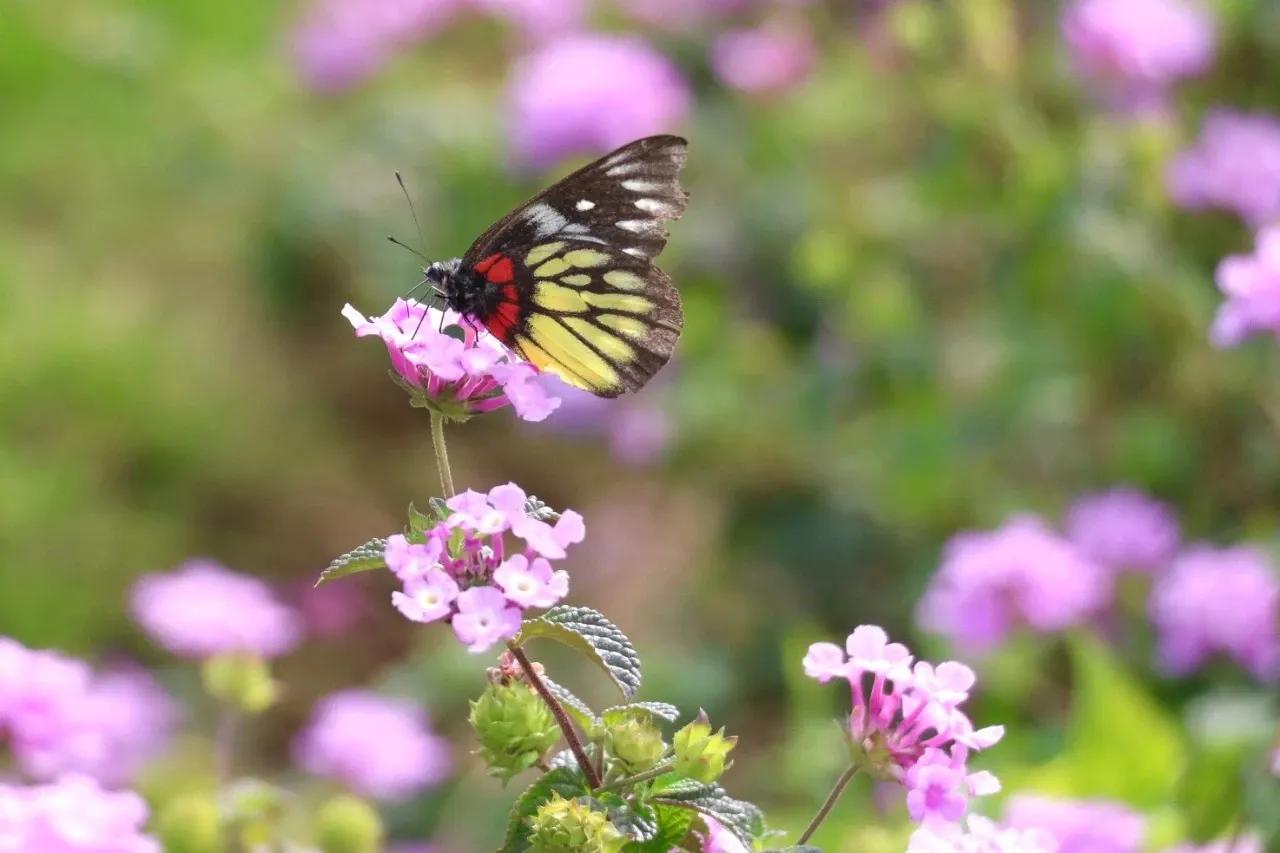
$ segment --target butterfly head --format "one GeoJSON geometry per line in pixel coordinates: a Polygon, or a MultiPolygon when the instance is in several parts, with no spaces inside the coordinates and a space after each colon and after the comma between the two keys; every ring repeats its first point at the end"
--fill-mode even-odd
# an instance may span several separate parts
{"type": "Polygon", "coordinates": [[[468,297],[468,289],[462,280],[461,269],[461,259],[433,262],[423,270],[424,279],[434,292],[445,300],[449,308],[464,313],[472,313],[471,301],[468,297]]]}

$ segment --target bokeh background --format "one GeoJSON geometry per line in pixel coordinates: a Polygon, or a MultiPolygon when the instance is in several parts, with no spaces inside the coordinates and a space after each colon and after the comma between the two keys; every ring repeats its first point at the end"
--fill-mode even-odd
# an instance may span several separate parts
{"type": "MultiPolygon", "coordinates": [[[[450,430],[455,480],[481,489],[513,479],[553,505],[583,512],[589,536],[571,555],[572,601],[600,608],[630,633],[646,660],[644,696],[702,708],[742,737],[728,788],[765,806],[773,826],[798,830],[839,771],[837,719],[848,697],[802,678],[805,645],[874,622],[933,658],[961,656],[983,679],[974,718],[1010,727],[987,761],[1010,789],[1117,800],[1145,815],[1145,850],[1277,827],[1277,783],[1267,770],[1277,717],[1275,682],[1228,659],[1174,677],[1160,668],[1144,596],[1152,572],[1125,583],[1106,624],[1083,619],[1074,632],[1014,632],[991,653],[968,656],[919,624],[916,610],[952,536],[1032,512],[1056,528],[1078,496],[1122,485],[1147,491],[1180,518],[1183,539],[1274,550],[1280,491],[1280,360],[1273,339],[1214,347],[1215,268],[1226,255],[1251,253],[1258,219],[1179,201],[1168,173],[1216,107],[1280,114],[1280,8],[1265,0],[1218,0],[1198,6],[1202,30],[1182,33],[1142,2],[1108,34],[1071,38],[1060,3],[815,0],[313,0],[296,4],[252,0],[16,0],[0,14],[0,633],[97,662],[126,658],[148,665],[187,709],[180,744],[140,788],[159,799],[175,778],[199,786],[210,727],[194,674],[151,644],[130,618],[129,589],[139,576],[202,555],[269,581],[305,614],[312,640],[278,663],[284,699],[243,734],[243,772],[310,785],[290,764],[289,742],[320,696],[357,684],[418,700],[455,747],[451,780],[383,811],[394,836],[460,852],[494,847],[510,796],[470,758],[464,710],[490,660],[468,656],[448,634],[408,623],[388,606],[391,578],[364,574],[316,594],[306,591],[333,555],[402,526],[405,505],[437,490],[426,419],[387,378],[382,346],[354,338],[342,304],[376,315],[420,279],[420,262],[384,239],[418,240],[393,172],[405,175],[432,258],[451,258],[510,207],[584,159],[648,132],[688,136],[690,207],[660,261],[683,293],[687,325],[674,362],[640,395],[606,405],[573,396],[542,425],[499,412],[450,430]]],[[[817,839],[828,850],[901,850],[908,830],[900,803],[862,784],[817,839]]],[[[589,673],[550,653],[546,663],[585,697],[608,698],[589,673]]],[[[1279,144],[1253,141],[1237,155],[1270,171],[1280,213],[1279,144]]]]}

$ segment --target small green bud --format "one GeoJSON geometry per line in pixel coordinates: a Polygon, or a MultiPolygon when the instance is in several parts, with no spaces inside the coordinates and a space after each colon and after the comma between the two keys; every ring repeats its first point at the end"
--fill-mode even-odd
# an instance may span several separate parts
{"type": "Polygon", "coordinates": [[[723,729],[713,733],[705,712],[700,712],[699,717],[675,733],[673,741],[676,772],[704,784],[709,784],[719,778],[727,768],[726,757],[738,742],[736,737],[726,737],[723,729]]]}
{"type": "Polygon", "coordinates": [[[165,803],[158,813],[155,826],[157,835],[167,853],[219,853],[223,848],[221,820],[217,804],[213,799],[200,795],[190,794],[177,796],[165,803]]]}
{"type": "Polygon", "coordinates": [[[206,691],[216,699],[246,713],[253,714],[260,713],[275,703],[279,694],[278,685],[271,677],[268,665],[262,658],[250,653],[229,653],[216,656],[205,661],[201,669],[202,682],[206,691]]]}
{"type": "Polygon", "coordinates": [[[566,800],[557,795],[541,805],[535,815],[529,819],[531,834],[528,840],[530,853],[620,853],[629,839],[608,821],[607,816],[575,800],[566,800]]]}
{"type": "Polygon", "coordinates": [[[666,749],[666,745],[659,730],[646,715],[630,715],[608,727],[606,735],[609,752],[629,775],[639,773],[654,767],[661,759],[666,749]]]}
{"type": "Polygon", "coordinates": [[[479,741],[478,753],[488,765],[492,773],[505,781],[536,763],[559,739],[561,733],[550,710],[537,694],[525,684],[513,682],[505,685],[490,684],[480,698],[472,702],[469,719],[479,741]]]}
{"type": "Polygon", "coordinates": [[[365,801],[350,795],[340,795],[329,800],[321,808],[317,817],[317,836],[320,849],[326,853],[377,853],[383,846],[383,825],[375,809],[365,801]]]}

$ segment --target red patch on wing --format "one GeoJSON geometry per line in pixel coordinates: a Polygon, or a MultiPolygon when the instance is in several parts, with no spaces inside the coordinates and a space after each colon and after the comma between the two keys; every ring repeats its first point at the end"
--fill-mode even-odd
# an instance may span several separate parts
{"type": "Polygon", "coordinates": [[[488,281],[494,283],[503,284],[512,281],[514,277],[514,268],[513,263],[510,258],[502,257],[491,265],[484,273],[488,281]]]}
{"type": "Polygon", "coordinates": [[[479,261],[474,267],[475,271],[483,275],[488,273],[489,269],[498,261],[504,257],[501,253],[495,253],[479,261]]]}
{"type": "Polygon", "coordinates": [[[514,330],[519,325],[520,317],[520,310],[518,304],[514,302],[502,301],[496,308],[483,322],[488,330],[497,338],[505,344],[511,344],[514,336],[514,330]]]}

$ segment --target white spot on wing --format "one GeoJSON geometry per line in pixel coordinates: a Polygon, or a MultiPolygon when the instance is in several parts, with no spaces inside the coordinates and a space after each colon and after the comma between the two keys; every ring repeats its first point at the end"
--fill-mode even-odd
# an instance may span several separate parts
{"type": "Polygon", "coordinates": [[[635,200],[634,205],[641,210],[656,215],[672,215],[674,212],[674,208],[666,202],[657,199],[645,198],[635,200]]]}
{"type": "Polygon", "coordinates": [[[577,202],[576,209],[583,212],[591,210],[595,207],[595,203],[589,200],[584,199],[577,202]]]}
{"type": "Polygon", "coordinates": [[[630,255],[643,258],[647,257],[646,253],[642,249],[634,247],[628,247],[623,249],[624,252],[630,255]]]}
{"type": "Polygon", "coordinates": [[[544,203],[538,203],[525,211],[524,216],[533,228],[537,239],[542,239],[558,233],[569,224],[567,219],[553,208],[544,203]]]}
{"type": "Polygon", "coordinates": [[[655,192],[664,189],[663,184],[650,181],[635,179],[621,181],[621,186],[628,191],[637,192],[655,192]]]}
{"type": "Polygon", "coordinates": [[[640,233],[651,229],[654,223],[650,220],[621,220],[616,223],[616,226],[621,229],[635,233],[640,233]]]}
{"type": "Polygon", "coordinates": [[[610,168],[606,171],[606,175],[610,177],[617,177],[633,173],[640,170],[643,166],[641,162],[624,162],[610,168]]]}

